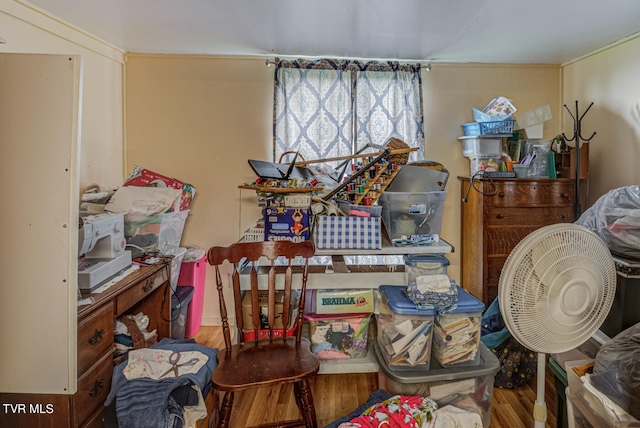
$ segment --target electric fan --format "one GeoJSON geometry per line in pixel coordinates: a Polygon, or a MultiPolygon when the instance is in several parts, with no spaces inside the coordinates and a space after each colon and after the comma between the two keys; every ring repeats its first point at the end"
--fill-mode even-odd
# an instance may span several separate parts
{"type": "Polygon", "coordinates": [[[499,281],[499,298],[501,313],[509,331],[520,344],[538,353],[537,374],[537,396],[533,412],[535,428],[545,427],[547,412],[544,397],[546,354],[563,352],[573,349],[587,341],[600,327],[608,314],[615,296],[616,272],[613,259],[607,246],[595,233],[584,227],[569,223],[562,223],[543,227],[531,233],[518,243],[508,257],[502,270],[499,281]]]}

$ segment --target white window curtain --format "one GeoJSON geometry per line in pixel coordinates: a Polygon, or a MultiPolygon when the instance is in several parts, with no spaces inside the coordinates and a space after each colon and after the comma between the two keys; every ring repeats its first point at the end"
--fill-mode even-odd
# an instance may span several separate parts
{"type": "MultiPolygon", "coordinates": [[[[390,138],[395,137],[420,150],[411,153],[410,160],[424,159],[424,141],[422,95],[420,64],[408,65],[395,62],[367,62],[323,59],[312,61],[303,60],[287,61],[275,59],[276,69],[274,83],[274,160],[279,161],[283,153],[298,152],[307,160],[330,158],[354,154],[369,144],[382,145],[390,138]]],[[[284,157],[285,162],[293,157],[284,157]]]]}

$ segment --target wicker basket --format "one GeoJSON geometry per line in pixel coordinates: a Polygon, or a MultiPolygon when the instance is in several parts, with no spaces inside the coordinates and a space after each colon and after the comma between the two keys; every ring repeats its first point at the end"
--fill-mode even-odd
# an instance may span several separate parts
{"type": "MultiPolygon", "coordinates": [[[[391,137],[384,146],[392,150],[397,149],[409,149],[410,147],[403,141],[399,139],[391,137]]],[[[398,165],[403,165],[407,164],[409,157],[409,153],[402,153],[400,154],[392,154],[387,157],[387,160],[398,165]]]]}
{"type": "MultiPolygon", "coordinates": [[[[125,315],[117,318],[121,322],[126,326],[131,337],[133,342],[133,348],[136,349],[146,348],[156,343],[157,343],[157,334],[148,339],[145,339],[144,334],[140,330],[136,323],[129,316],[125,315]]],[[[127,359],[129,353],[126,353],[114,358],[113,362],[114,366],[115,366],[127,359]]]]}

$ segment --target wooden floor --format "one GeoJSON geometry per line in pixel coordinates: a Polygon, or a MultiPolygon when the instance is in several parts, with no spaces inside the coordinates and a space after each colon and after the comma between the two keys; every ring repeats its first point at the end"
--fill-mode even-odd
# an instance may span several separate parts
{"type": "MultiPolygon", "coordinates": [[[[348,414],[367,400],[368,396],[378,388],[377,373],[365,373],[363,374],[342,374],[318,375],[312,382],[312,389],[319,427],[323,427],[341,417],[348,414]]],[[[276,420],[276,415],[280,418],[296,419],[299,415],[290,385],[281,387],[265,388],[236,394],[234,402],[231,426],[235,428],[258,425],[276,420]]],[[[536,395],[536,385],[533,381],[532,384],[515,390],[494,389],[490,427],[495,428],[533,428],[532,410],[536,395]]],[[[547,428],[556,428],[556,395],[553,374],[547,369],[545,393],[548,410],[547,428]]],[[[202,326],[195,338],[198,343],[209,347],[222,348],[223,344],[220,327],[206,327],[202,326]]]]}

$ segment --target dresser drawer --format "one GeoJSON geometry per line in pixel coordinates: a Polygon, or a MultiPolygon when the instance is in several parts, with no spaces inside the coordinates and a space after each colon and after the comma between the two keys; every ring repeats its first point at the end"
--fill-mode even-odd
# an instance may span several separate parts
{"type": "Polygon", "coordinates": [[[104,406],[100,406],[81,426],[80,424],[80,428],[104,428],[105,426],[103,419],[104,414],[106,409],[104,406]]]}
{"type": "Polygon", "coordinates": [[[488,256],[497,255],[501,255],[508,256],[512,249],[526,236],[538,228],[539,227],[532,227],[525,226],[521,227],[495,228],[487,228],[487,239],[486,243],[488,256]]]}
{"type": "Polygon", "coordinates": [[[79,376],[83,373],[96,361],[99,356],[112,347],[114,339],[114,323],[113,304],[109,302],[97,310],[90,313],[90,315],[79,320],[77,332],[78,372],[79,376]]]}
{"type": "Polygon", "coordinates": [[[573,206],[560,206],[558,207],[531,207],[525,208],[503,207],[490,207],[487,211],[487,224],[490,226],[511,226],[516,225],[539,226],[539,227],[551,224],[573,221],[573,206]]]}
{"type": "Polygon", "coordinates": [[[92,367],[79,378],[78,383],[78,389],[74,397],[74,403],[76,419],[81,425],[98,407],[103,405],[110,390],[113,370],[113,361],[111,349],[108,350],[92,367]]]}
{"type": "MultiPolygon", "coordinates": [[[[553,180],[523,182],[513,181],[496,182],[495,195],[486,197],[486,202],[488,206],[538,206],[542,205],[553,206],[573,206],[575,198],[575,187],[573,182],[561,182],[553,180]]],[[[485,183],[484,188],[485,193],[491,193],[493,187],[489,183],[485,183]]]]}
{"type": "Polygon", "coordinates": [[[166,269],[161,269],[155,274],[141,281],[117,296],[116,299],[116,315],[118,316],[122,314],[135,304],[153,292],[157,288],[169,280],[166,269]]]}

